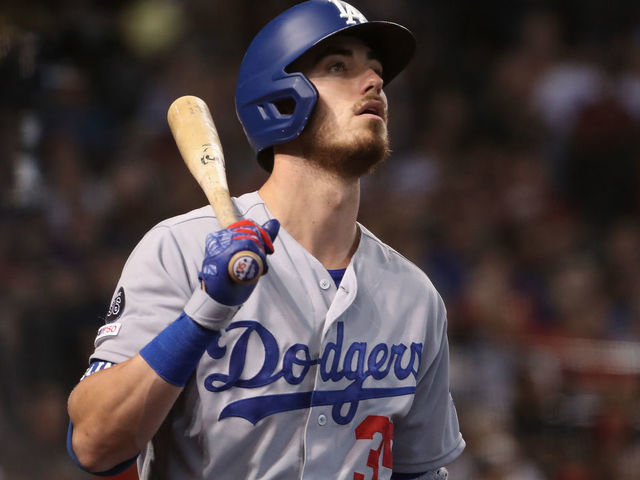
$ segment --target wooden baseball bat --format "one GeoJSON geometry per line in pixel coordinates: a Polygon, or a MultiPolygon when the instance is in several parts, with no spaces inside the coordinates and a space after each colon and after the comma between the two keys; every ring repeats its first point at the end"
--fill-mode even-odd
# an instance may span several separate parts
{"type": "MultiPolygon", "coordinates": [[[[218,134],[209,109],[203,100],[194,96],[182,96],[174,101],[169,108],[167,118],[172,133],[181,155],[189,170],[204,192],[223,229],[238,220],[230,195],[226,178],[224,155],[218,134]]],[[[238,252],[230,259],[228,267],[229,274],[236,283],[250,284],[256,281],[264,271],[262,259],[254,252],[246,250],[238,252]],[[257,272],[250,268],[251,260],[257,262],[257,272]]]]}

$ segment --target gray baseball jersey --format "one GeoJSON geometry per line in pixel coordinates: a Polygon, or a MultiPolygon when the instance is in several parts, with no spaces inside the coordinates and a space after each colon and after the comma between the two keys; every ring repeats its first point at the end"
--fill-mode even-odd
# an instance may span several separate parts
{"type": "MultiPolygon", "coordinates": [[[[465,446],[449,390],[446,310],[439,295],[424,273],[361,226],[360,244],[337,289],[326,269],[282,228],[274,244],[275,253],[268,258],[269,271],[226,329],[207,349],[187,386],[156,435],[137,460],[141,478],[166,479],[389,479],[392,471],[423,472],[447,464],[459,455],[465,446]]],[[[116,363],[128,360],[178,316],[196,288],[207,234],[220,228],[210,206],[164,221],[150,230],[133,251],[124,268],[105,324],[99,331],[92,359],[116,363]]],[[[256,191],[234,200],[240,215],[261,224],[272,217],[256,191]]]]}

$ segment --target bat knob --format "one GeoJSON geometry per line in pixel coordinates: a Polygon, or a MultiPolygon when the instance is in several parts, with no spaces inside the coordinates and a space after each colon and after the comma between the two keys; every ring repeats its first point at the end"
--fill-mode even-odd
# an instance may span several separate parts
{"type": "Polygon", "coordinates": [[[262,258],[255,252],[248,250],[243,250],[235,253],[230,259],[228,265],[228,273],[234,282],[242,284],[251,284],[257,281],[264,271],[264,264],[262,258]]]}

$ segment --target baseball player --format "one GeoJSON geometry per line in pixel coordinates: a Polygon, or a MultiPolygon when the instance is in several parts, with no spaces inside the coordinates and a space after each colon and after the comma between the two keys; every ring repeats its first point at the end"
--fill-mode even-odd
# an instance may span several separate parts
{"type": "Polygon", "coordinates": [[[221,230],[210,206],[159,223],[144,236],[125,264],[104,325],[99,329],[89,368],[70,396],[68,448],[71,456],[83,469],[104,474],[115,474],[136,460],[141,479],[446,479],[446,467],[465,447],[449,390],[447,324],[444,304],[426,275],[357,222],[360,178],[388,155],[386,85],[410,62],[416,41],[409,31],[395,23],[369,21],[354,7],[341,0],[310,0],[288,9],[262,28],[248,48],[240,69],[236,94],[237,113],[260,164],[272,174],[260,190],[233,199],[241,221],[221,230]],[[255,285],[233,283],[226,267],[234,252],[250,249],[266,261],[267,271],[255,285]]]}

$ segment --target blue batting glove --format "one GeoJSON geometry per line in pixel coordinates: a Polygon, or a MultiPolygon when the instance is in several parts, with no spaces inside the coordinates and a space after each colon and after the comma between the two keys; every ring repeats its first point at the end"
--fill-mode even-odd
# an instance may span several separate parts
{"type": "MultiPolygon", "coordinates": [[[[199,277],[210,297],[222,304],[230,306],[235,306],[243,304],[251,294],[257,283],[243,284],[234,282],[228,272],[228,265],[232,256],[240,251],[248,250],[257,254],[262,260],[264,267],[263,275],[267,273],[268,267],[266,260],[266,255],[273,253],[273,243],[281,226],[277,220],[273,219],[260,226],[250,220],[241,220],[222,230],[209,234],[206,239],[205,255],[199,277]]],[[[249,279],[256,275],[258,270],[258,263],[251,260],[247,267],[246,278],[249,279]]]]}

